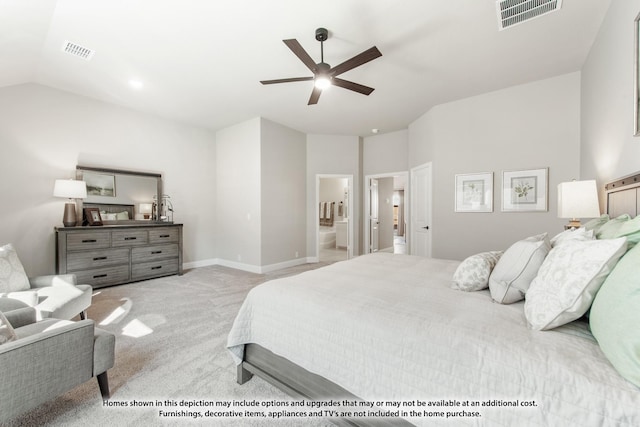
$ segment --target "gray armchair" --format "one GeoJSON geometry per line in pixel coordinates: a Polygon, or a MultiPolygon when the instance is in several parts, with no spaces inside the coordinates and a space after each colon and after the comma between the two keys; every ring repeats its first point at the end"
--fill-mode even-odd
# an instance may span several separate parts
{"type": "Polygon", "coordinates": [[[2,312],[16,331],[17,340],[0,345],[0,370],[2,377],[0,384],[0,424],[61,394],[96,376],[103,400],[109,398],[109,390],[107,370],[114,366],[115,335],[95,327],[92,320],[69,321],[50,318],[36,322],[36,310],[30,306],[2,312]]]}

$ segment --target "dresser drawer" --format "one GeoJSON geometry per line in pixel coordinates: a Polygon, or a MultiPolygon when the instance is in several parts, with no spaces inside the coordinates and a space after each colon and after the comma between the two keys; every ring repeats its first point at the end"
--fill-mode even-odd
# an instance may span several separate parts
{"type": "Polygon", "coordinates": [[[159,259],[174,258],[178,258],[178,244],[168,244],[164,245],[159,245],[140,247],[132,248],[131,256],[133,264],[144,262],[157,260],[159,259]]]}
{"type": "Polygon", "coordinates": [[[121,249],[109,249],[94,251],[70,252],[67,256],[67,271],[70,272],[108,266],[110,265],[125,264],[129,263],[129,248],[123,248],[121,249]]]}
{"type": "Polygon", "coordinates": [[[123,230],[121,231],[112,231],[112,246],[115,247],[130,246],[143,245],[148,243],[148,234],[146,230],[123,230]]]}
{"type": "Polygon", "coordinates": [[[80,271],[75,273],[79,284],[102,285],[109,285],[127,282],[130,280],[129,273],[129,266],[128,264],[122,265],[110,267],[97,268],[89,271],[80,271]]]}
{"type": "Polygon", "coordinates": [[[167,228],[155,228],[149,230],[149,243],[169,243],[167,242],[175,243],[179,242],[179,229],[177,228],[165,227],[167,228]]]}
{"type": "Polygon", "coordinates": [[[139,280],[153,277],[179,273],[178,263],[178,258],[174,259],[162,260],[154,262],[148,262],[132,265],[132,280],[139,280]]]}
{"type": "Polygon", "coordinates": [[[67,251],[100,249],[103,248],[108,248],[110,244],[111,233],[107,231],[102,232],[72,233],[67,234],[66,239],[67,251]]]}

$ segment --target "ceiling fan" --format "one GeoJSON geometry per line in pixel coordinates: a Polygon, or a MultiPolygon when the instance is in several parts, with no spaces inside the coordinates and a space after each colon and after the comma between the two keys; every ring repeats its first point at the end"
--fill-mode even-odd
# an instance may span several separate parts
{"type": "Polygon", "coordinates": [[[317,104],[322,91],[331,85],[337,86],[357,92],[368,96],[375,89],[336,77],[343,73],[366,63],[381,56],[381,52],[374,46],[334,67],[324,62],[323,51],[323,42],[328,39],[328,30],[324,28],[318,28],[315,33],[315,37],[321,44],[321,61],[317,64],[304,49],[296,39],[282,40],[298,58],[312,71],[313,76],[307,77],[300,77],[270,80],[264,80],[260,82],[265,85],[271,84],[314,80],[314,88],[309,99],[308,105],[317,104]]]}

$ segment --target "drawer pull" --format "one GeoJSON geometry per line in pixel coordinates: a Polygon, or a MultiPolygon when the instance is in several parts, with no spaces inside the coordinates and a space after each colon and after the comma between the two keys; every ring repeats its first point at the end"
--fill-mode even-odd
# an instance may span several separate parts
{"type": "Polygon", "coordinates": [[[107,256],[103,256],[99,257],[94,257],[93,259],[94,261],[101,260],[106,260],[107,258],[107,256]]]}
{"type": "Polygon", "coordinates": [[[150,270],[157,270],[162,268],[162,266],[155,266],[150,268],[152,269],[150,270]]]}
{"type": "Polygon", "coordinates": [[[98,241],[95,239],[84,239],[83,238],[82,243],[95,243],[98,241]]]}
{"type": "Polygon", "coordinates": [[[124,240],[135,240],[138,238],[136,237],[125,237],[124,240]]]}
{"type": "Polygon", "coordinates": [[[163,252],[161,251],[152,251],[151,254],[160,254],[163,252]]]}
{"type": "Polygon", "coordinates": [[[93,277],[94,279],[107,277],[109,275],[105,274],[100,274],[98,275],[94,275],[93,277]]]}
{"type": "Polygon", "coordinates": [[[163,234],[165,235],[161,235],[158,237],[163,238],[168,238],[171,236],[168,234],[163,234]]]}

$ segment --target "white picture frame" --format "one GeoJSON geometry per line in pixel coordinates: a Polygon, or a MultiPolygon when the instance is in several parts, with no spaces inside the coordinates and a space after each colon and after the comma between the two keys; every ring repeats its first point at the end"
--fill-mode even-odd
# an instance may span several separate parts
{"type": "Polygon", "coordinates": [[[548,168],[540,168],[536,169],[503,171],[502,175],[502,212],[544,212],[548,211],[548,168]]]}
{"type": "Polygon", "coordinates": [[[455,174],[455,204],[454,208],[455,212],[493,212],[493,172],[485,172],[481,173],[461,174],[455,174]]]}

